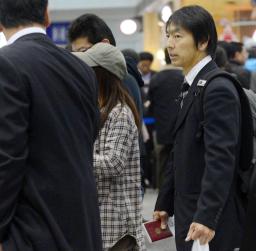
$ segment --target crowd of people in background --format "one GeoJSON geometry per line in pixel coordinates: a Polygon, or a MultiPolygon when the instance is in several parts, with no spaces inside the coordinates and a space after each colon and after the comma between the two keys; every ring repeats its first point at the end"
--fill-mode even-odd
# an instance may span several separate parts
{"type": "Polygon", "coordinates": [[[246,247],[240,251],[251,251],[247,247],[254,232],[247,228],[248,222],[256,222],[251,215],[255,207],[255,172],[250,173],[252,187],[246,206],[239,188],[241,159],[244,153],[241,149],[243,145],[243,105],[238,89],[232,84],[232,78],[238,80],[242,88],[249,90],[253,99],[256,91],[256,48],[245,49],[243,43],[219,41],[212,15],[199,5],[183,7],[172,14],[166,24],[167,45],[164,49],[166,65],[158,72],[151,69],[155,58],[149,51],[137,52],[130,48],[121,51],[118,47],[110,27],[98,16],[87,13],[75,19],[68,30],[69,45],[65,49],[57,47],[46,35],[45,29],[49,25],[48,0],[0,0],[0,27],[8,41],[8,45],[0,50],[0,250],[7,251],[86,251],[146,251],[142,227],[142,206],[143,196],[149,186],[160,189],[156,205],[152,210],[152,218],[161,221],[161,228],[165,230],[169,216],[175,216],[175,236],[177,251],[191,251],[194,240],[199,240],[201,245],[209,245],[211,251],[232,251],[240,247],[246,231],[246,247]],[[209,86],[201,93],[208,80],[207,76],[220,68],[230,74],[230,78],[221,75],[209,80],[209,86]]]}

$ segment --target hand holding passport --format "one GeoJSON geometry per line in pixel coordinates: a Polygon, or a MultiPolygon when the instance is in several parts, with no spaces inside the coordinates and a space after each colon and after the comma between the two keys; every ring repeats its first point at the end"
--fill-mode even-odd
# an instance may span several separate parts
{"type": "Polygon", "coordinates": [[[173,233],[171,232],[169,227],[167,226],[165,230],[161,229],[161,221],[159,220],[152,220],[154,221],[150,221],[143,223],[143,226],[145,230],[147,236],[150,243],[157,241],[173,236],[173,233]]]}

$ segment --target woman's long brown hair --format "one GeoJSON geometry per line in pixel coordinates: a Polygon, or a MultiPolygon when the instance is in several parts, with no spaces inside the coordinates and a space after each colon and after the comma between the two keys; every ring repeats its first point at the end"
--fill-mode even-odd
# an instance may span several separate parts
{"type": "Polygon", "coordinates": [[[98,66],[93,68],[96,74],[99,84],[99,100],[101,112],[101,128],[102,128],[107,119],[109,114],[114,107],[119,103],[123,104],[121,105],[127,104],[131,110],[133,114],[137,128],[139,129],[140,127],[140,120],[138,111],[134,102],[126,90],[122,82],[115,75],[101,67],[98,66]]]}

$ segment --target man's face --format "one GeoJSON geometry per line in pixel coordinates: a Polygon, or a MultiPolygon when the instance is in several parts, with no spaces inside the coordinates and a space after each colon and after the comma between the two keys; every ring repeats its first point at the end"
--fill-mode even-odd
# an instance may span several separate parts
{"type": "Polygon", "coordinates": [[[87,50],[93,46],[93,44],[89,42],[88,38],[86,37],[81,37],[79,38],[78,38],[71,43],[72,47],[72,51],[77,52],[83,52],[87,50]]]}
{"type": "Polygon", "coordinates": [[[182,67],[185,74],[187,74],[193,67],[195,65],[202,59],[202,54],[206,53],[198,49],[193,38],[192,33],[179,26],[173,25],[175,24],[170,24],[167,28],[167,36],[168,40],[167,45],[168,52],[173,65],[178,67],[182,67]]]}
{"type": "Polygon", "coordinates": [[[149,73],[151,68],[152,62],[153,61],[147,60],[142,60],[138,63],[138,67],[140,71],[142,74],[143,75],[145,75],[149,73]]]}

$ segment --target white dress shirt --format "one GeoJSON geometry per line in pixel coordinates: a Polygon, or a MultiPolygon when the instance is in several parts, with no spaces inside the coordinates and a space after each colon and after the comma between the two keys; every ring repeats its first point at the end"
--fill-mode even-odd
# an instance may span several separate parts
{"type": "Polygon", "coordinates": [[[191,86],[194,80],[203,67],[209,63],[212,59],[213,58],[209,55],[207,56],[197,63],[189,72],[185,77],[186,82],[191,86]]]}

